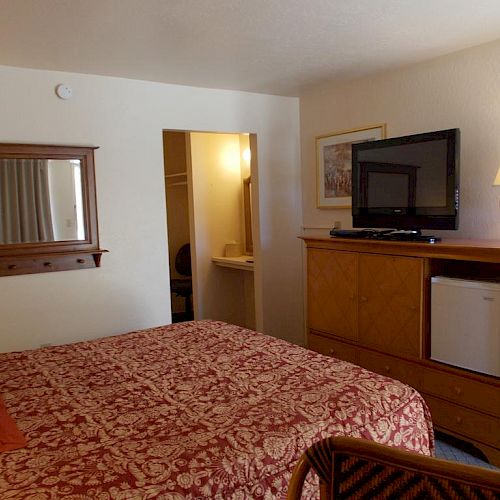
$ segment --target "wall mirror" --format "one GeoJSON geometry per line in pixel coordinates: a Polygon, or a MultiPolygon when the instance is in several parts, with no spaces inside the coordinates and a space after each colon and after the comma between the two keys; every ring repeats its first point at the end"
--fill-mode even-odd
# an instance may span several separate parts
{"type": "Polygon", "coordinates": [[[253,255],[253,248],[252,225],[252,214],[251,191],[251,176],[243,180],[243,200],[244,222],[244,255],[253,255]]]}
{"type": "Polygon", "coordinates": [[[103,250],[99,248],[94,167],[94,147],[0,144],[0,276],[98,267],[103,250]]]}

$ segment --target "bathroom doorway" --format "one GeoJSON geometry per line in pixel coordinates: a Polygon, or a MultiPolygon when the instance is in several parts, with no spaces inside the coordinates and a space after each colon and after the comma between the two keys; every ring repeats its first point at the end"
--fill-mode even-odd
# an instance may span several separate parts
{"type": "Polygon", "coordinates": [[[165,130],[163,136],[170,276],[171,280],[171,306],[173,322],[195,319],[216,319],[251,328],[255,328],[254,239],[254,234],[258,229],[258,223],[252,215],[256,212],[257,194],[252,187],[252,173],[256,173],[256,138],[254,134],[197,132],[191,131],[165,130]],[[189,249],[190,269],[186,264],[186,245],[189,249]]]}

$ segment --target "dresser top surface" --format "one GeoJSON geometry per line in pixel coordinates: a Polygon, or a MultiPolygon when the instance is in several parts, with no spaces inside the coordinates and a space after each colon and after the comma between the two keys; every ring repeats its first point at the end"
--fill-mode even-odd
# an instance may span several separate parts
{"type": "Polygon", "coordinates": [[[320,248],[373,253],[410,256],[478,261],[500,263],[500,240],[458,239],[449,239],[434,243],[389,241],[369,239],[322,237],[313,237],[301,236],[308,248],[320,248]]]}

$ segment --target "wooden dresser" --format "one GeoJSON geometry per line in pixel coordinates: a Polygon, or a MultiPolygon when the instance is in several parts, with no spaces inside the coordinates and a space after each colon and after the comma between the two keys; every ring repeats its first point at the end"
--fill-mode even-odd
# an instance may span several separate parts
{"type": "Polygon", "coordinates": [[[483,451],[493,464],[500,465],[500,378],[452,367],[430,360],[430,285],[432,276],[461,277],[471,279],[500,279],[500,241],[449,240],[435,244],[349,239],[318,238],[304,237],[307,248],[308,347],[316,351],[358,364],[371,370],[403,381],[419,390],[429,405],[436,428],[471,442],[483,451]]]}

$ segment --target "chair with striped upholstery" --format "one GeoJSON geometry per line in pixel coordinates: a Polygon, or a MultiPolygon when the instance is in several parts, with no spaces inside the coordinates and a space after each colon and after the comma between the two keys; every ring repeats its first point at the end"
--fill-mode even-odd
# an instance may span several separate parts
{"type": "Polygon", "coordinates": [[[368,440],[343,437],[326,438],[313,445],[302,455],[293,472],[288,491],[288,500],[300,500],[305,478],[312,468],[320,478],[320,498],[325,499],[359,500],[444,499],[449,500],[476,499],[500,499],[500,471],[462,464],[420,455],[385,446],[368,440]]]}

